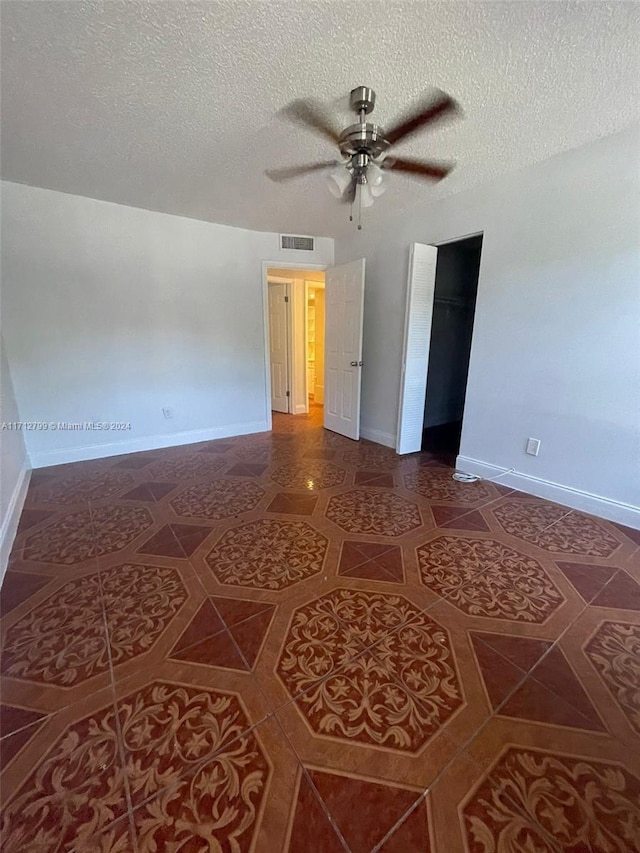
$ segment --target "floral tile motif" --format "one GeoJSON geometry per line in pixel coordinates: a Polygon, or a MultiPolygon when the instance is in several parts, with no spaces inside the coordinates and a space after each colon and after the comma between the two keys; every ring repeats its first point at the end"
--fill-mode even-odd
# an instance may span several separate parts
{"type": "Polygon", "coordinates": [[[619,853],[640,848],[640,780],[620,765],[587,758],[566,756],[533,749],[507,747],[463,806],[462,815],[470,853],[485,853],[489,850],[574,851],[608,851],[619,853]],[[516,845],[515,838],[528,839],[527,846],[516,845]]]}
{"type": "Polygon", "coordinates": [[[606,558],[612,555],[621,544],[600,521],[579,513],[570,512],[565,508],[547,504],[539,505],[518,499],[506,499],[503,503],[493,509],[494,516],[505,532],[548,551],[606,558]]]}
{"type": "Polygon", "coordinates": [[[127,811],[124,776],[119,754],[115,709],[110,706],[69,726],[37,763],[29,777],[3,809],[1,837],[5,851],[38,851],[87,850],[94,835],[127,811]]]}
{"type": "Polygon", "coordinates": [[[236,694],[207,688],[156,681],[117,701],[124,748],[126,769],[133,806],[168,786],[177,786],[149,809],[141,826],[143,836],[162,837],[162,829],[178,841],[194,831],[201,837],[218,839],[220,850],[247,849],[233,844],[248,828],[255,829],[255,817],[269,778],[269,766],[256,737],[251,732],[252,724],[236,694]],[[198,771],[190,777],[191,783],[187,785],[187,773],[198,771]]]}
{"type": "Polygon", "coordinates": [[[125,472],[110,471],[106,472],[98,472],[79,477],[70,477],[37,486],[30,494],[30,498],[39,504],[67,505],[84,503],[93,500],[104,500],[115,496],[126,488],[130,488],[134,484],[131,475],[125,472]]]}
{"type": "Polygon", "coordinates": [[[192,453],[185,455],[181,455],[163,460],[152,465],[149,470],[155,479],[171,481],[191,479],[215,475],[225,468],[226,462],[213,454],[192,453]]]}
{"type": "Polygon", "coordinates": [[[430,467],[423,467],[417,471],[405,474],[403,479],[406,488],[431,501],[443,503],[451,502],[460,505],[476,505],[491,500],[493,494],[488,486],[481,481],[470,483],[460,483],[453,480],[449,469],[441,470],[430,467]]]}
{"type": "Polygon", "coordinates": [[[341,485],[345,477],[345,470],[328,461],[310,459],[300,463],[294,463],[280,466],[276,468],[271,475],[271,479],[282,487],[296,489],[304,489],[313,491],[341,485]]]}
{"type": "Polygon", "coordinates": [[[102,594],[106,605],[112,663],[117,665],[149,650],[186,600],[187,593],[176,570],[150,566],[125,564],[100,574],[96,573],[69,582],[22,618],[9,629],[2,659],[2,671],[11,677],[66,687],[79,683],[107,670],[109,666],[109,651],[102,606],[102,594]]]}
{"type": "Polygon", "coordinates": [[[66,565],[80,563],[92,557],[122,550],[154,523],[152,517],[146,508],[134,506],[109,505],[89,510],[68,514],[49,524],[26,540],[24,554],[24,559],[66,565]]]}
{"type": "Polygon", "coordinates": [[[177,515],[185,517],[204,518],[215,520],[236,516],[255,509],[265,494],[265,490],[253,482],[244,480],[220,478],[220,479],[192,486],[179,493],[170,503],[177,515]]]}
{"type": "Polygon", "coordinates": [[[305,521],[260,520],[243,524],[226,531],[206,557],[206,562],[215,576],[221,583],[272,590],[281,590],[320,572],[323,566],[329,540],[305,521]]]}
{"type": "Polygon", "coordinates": [[[382,471],[396,468],[401,460],[394,450],[379,445],[362,443],[360,445],[352,449],[346,451],[343,455],[343,460],[347,463],[359,469],[374,471],[382,471]]]}
{"type": "Polygon", "coordinates": [[[462,704],[460,687],[447,631],[419,611],[404,596],[388,596],[356,590],[338,589],[297,609],[294,613],[275,671],[315,733],[414,753],[437,731],[462,704]],[[370,655],[361,651],[382,639],[370,655]],[[389,630],[399,625],[403,627],[390,635],[389,630]]]}
{"type": "Polygon", "coordinates": [[[23,617],[8,630],[2,658],[2,673],[11,677],[67,687],[88,679],[109,669],[108,645],[102,608],[99,574],[95,573],[69,582],[23,617]]]}
{"type": "Polygon", "coordinates": [[[463,538],[440,535],[417,549],[421,583],[466,614],[541,624],[565,601],[563,597],[540,563],[525,554],[516,551],[496,540],[463,538]]]}
{"type": "Polygon", "coordinates": [[[418,507],[412,502],[398,495],[391,493],[358,489],[354,489],[343,494],[331,497],[325,515],[333,522],[347,532],[354,533],[393,536],[400,536],[420,526],[422,521],[418,507]]]}
{"type": "Polygon", "coordinates": [[[586,654],[634,729],[640,734],[640,626],[626,623],[609,621],[601,624],[585,647],[586,654]]]}
{"type": "Polygon", "coordinates": [[[188,594],[178,571],[172,568],[127,563],[102,573],[101,578],[103,598],[106,611],[112,661],[115,666],[146,652],[152,647],[188,598],[188,594]]]}

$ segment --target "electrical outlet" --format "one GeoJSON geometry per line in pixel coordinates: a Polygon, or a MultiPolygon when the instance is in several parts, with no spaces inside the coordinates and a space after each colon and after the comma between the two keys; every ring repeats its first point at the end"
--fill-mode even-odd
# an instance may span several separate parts
{"type": "Polygon", "coordinates": [[[173,410],[172,408],[168,407],[163,407],[162,410],[163,415],[165,419],[172,419],[174,415],[173,410]]]}
{"type": "Polygon", "coordinates": [[[534,456],[538,456],[540,448],[541,442],[540,440],[532,438],[528,438],[527,440],[525,452],[530,455],[534,456]]]}

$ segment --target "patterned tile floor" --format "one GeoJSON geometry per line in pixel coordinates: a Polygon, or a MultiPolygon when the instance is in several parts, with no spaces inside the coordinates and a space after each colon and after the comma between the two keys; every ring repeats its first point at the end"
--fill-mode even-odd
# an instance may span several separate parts
{"type": "Polygon", "coordinates": [[[436,459],[424,453],[400,459],[391,450],[362,441],[358,445],[321,429],[318,409],[308,417],[276,417],[274,432],[35,471],[2,592],[2,849],[8,853],[63,851],[202,853],[206,851],[442,853],[640,851],[640,533],[489,483],[458,484],[436,459]]]}

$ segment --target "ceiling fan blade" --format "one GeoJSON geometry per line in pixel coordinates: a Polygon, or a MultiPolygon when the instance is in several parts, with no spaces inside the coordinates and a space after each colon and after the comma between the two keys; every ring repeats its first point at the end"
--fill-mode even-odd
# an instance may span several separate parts
{"type": "Polygon", "coordinates": [[[297,100],[286,106],[277,114],[281,117],[312,130],[334,143],[338,142],[340,133],[333,124],[331,119],[323,106],[318,101],[306,100],[297,100]]]}
{"type": "Polygon", "coordinates": [[[412,175],[416,177],[428,179],[436,181],[440,180],[447,176],[452,170],[455,164],[451,163],[438,163],[402,158],[396,158],[390,156],[383,161],[380,165],[384,170],[391,170],[412,175]]]}
{"type": "Polygon", "coordinates": [[[438,91],[421,103],[413,114],[386,131],[384,135],[390,146],[395,144],[427,126],[429,124],[439,119],[456,115],[461,115],[461,111],[456,101],[444,92],[438,91]]]}
{"type": "Polygon", "coordinates": [[[330,160],[306,165],[266,170],[265,174],[272,180],[278,182],[286,181],[292,179],[311,173],[325,169],[331,168],[339,164],[334,160],[330,160]]]}

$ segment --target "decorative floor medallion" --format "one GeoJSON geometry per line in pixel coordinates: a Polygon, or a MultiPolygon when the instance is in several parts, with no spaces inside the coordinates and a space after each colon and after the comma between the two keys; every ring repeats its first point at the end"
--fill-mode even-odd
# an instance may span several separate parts
{"type": "Polygon", "coordinates": [[[350,533],[385,535],[394,537],[399,536],[419,527],[422,521],[418,507],[413,502],[392,493],[359,489],[355,489],[330,498],[326,512],[326,517],[344,530],[350,533]]]}
{"type": "Polygon", "coordinates": [[[206,557],[206,561],[214,575],[221,583],[272,590],[284,589],[321,571],[328,544],[327,538],[304,521],[261,520],[240,525],[226,531],[206,557]]]}
{"type": "Polygon", "coordinates": [[[265,491],[260,486],[253,482],[244,480],[220,478],[220,479],[192,486],[179,493],[170,503],[177,515],[185,517],[202,518],[216,520],[236,516],[254,509],[265,495],[265,491]]]}
{"type": "Polygon", "coordinates": [[[415,753],[463,703],[448,634],[438,623],[424,615],[402,596],[388,596],[345,589],[338,589],[297,609],[294,613],[276,668],[277,673],[314,733],[415,753]],[[382,639],[371,654],[362,650],[382,639]],[[389,635],[390,628],[403,626],[389,635]]]}
{"type": "Polygon", "coordinates": [[[491,500],[492,495],[490,489],[480,481],[473,483],[458,483],[452,479],[451,471],[447,469],[442,471],[429,467],[427,467],[404,475],[405,488],[418,494],[431,501],[443,503],[450,502],[461,505],[474,505],[491,500]]]}
{"type": "Polygon", "coordinates": [[[586,654],[608,688],[632,727],[640,734],[640,625],[608,621],[601,624],[584,649],[586,654]]]}
{"type": "Polygon", "coordinates": [[[606,851],[610,853],[629,853],[640,848],[640,780],[619,765],[586,758],[563,756],[538,750],[507,747],[463,807],[462,814],[470,853],[486,853],[490,851],[573,851],[606,851]]]}
{"type": "Polygon", "coordinates": [[[115,666],[148,651],[186,600],[187,594],[177,570],[150,566],[125,564],[99,574],[95,573],[69,582],[27,614],[9,629],[2,657],[2,672],[14,678],[68,687],[108,670],[111,661],[115,666]],[[102,596],[106,610],[109,633],[108,639],[104,622],[102,596]]]}
{"type": "Polygon", "coordinates": [[[493,514],[505,532],[548,551],[560,553],[568,553],[605,558],[611,556],[620,545],[619,540],[598,521],[585,515],[569,511],[563,507],[548,505],[537,505],[518,499],[506,499],[503,503],[493,509],[493,514]]]}
{"type": "Polygon", "coordinates": [[[85,503],[91,500],[102,500],[110,498],[134,484],[130,473],[112,471],[110,472],[98,472],[80,477],[70,477],[43,484],[30,491],[30,499],[37,503],[69,505],[85,503]]]}
{"type": "Polygon", "coordinates": [[[271,475],[271,479],[279,485],[285,488],[298,489],[305,489],[313,491],[341,485],[345,477],[345,470],[330,462],[321,460],[306,460],[302,463],[296,463],[278,466],[271,475]]]}
{"type": "Polygon", "coordinates": [[[543,623],[565,600],[540,563],[525,554],[516,551],[496,540],[464,538],[441,535],[417,549],[421,580],[424,585],[466,614],[533,623],[543,623]]]}

